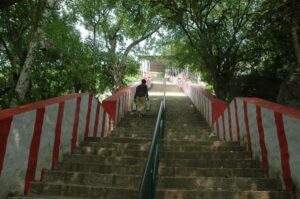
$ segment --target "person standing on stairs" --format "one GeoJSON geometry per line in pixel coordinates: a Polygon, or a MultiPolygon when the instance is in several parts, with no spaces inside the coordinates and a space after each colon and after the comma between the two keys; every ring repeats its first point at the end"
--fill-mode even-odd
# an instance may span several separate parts
{"type": "Polygon", "coordinates": [[[136,91],[134,97],[134,101],[137,105],[137,110],[140,118],[141,117],[144,113],[146,105],[146,100],[149,100],[147,84],[146,86],[146,80],[144,79],[143,78],[140,85],[136,87],[136,91]]]}

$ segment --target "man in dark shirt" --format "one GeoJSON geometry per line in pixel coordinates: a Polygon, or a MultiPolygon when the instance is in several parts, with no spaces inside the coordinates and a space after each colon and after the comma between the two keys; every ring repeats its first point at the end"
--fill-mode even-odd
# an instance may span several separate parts
{"type": "Polygon", "coordinates": [[[137,104],[137,110],[139,114],[139,117],[141,117],[144,112],[146,104],[146,100],[148,100],[148,91],[145,78],[141,81],[142,83],[138,86],[136,87],[136,91],[134,96],[134,100],[137,104]]]}

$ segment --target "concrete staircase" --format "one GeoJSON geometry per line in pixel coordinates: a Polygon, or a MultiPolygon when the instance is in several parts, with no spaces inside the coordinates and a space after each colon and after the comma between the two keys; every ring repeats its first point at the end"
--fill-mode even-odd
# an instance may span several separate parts
{"type": "MultiPolygon", "coordinates": [[[[226,143],[210,136],[212,131],[208,126],[201,114],[197,111],[188,98],[183,96],[180,90],[175,85],[168,85],[167,90],[169,95],[181,94],[181,96],[167,98],[166,128],[165,137],[161,144],[160,162],[156,193],[156,199],[288,199],[292,198],[289,193],[282,191],[280,182],[276,179],[267,178],[259,162],[252,160],[248,152],[236,143],[226,143]]],[[[77,198],[120,199],[136,199],[142,174],[150,145],[156,119],[159,104],[161,96],[151,97],[152,103],[152,110],[144,118],[139,118],[135,115],[127,114],[110,137],[102,138],[89,138],[77,148],[74,154],[64,155],[63,161],[58,163],[54,170],[45,171],[45,178],[43,182],[32,182],[29,195],[12,198],[66,199],[77,198]]],[[[152,91],[161,91],[161,86],[154,85],[152,91]]]]}
{"type": "MultiPolygon", "coordinates": [[[[159,174],[156,191],[156,199],[290,199],[291,195],[289,193],[282,191],[280,180],[267,178],[259,162],[251,159],[250,154],[236,142],[228,142],[218,141],[216,137],[211,137],[211,130],[205,120],[193,105],[189,98],[185,97],[167,97],[166,104],[167,108],[166,117],[166,134],[161,146],[159,174]]],[[[176,90],[175,87],[170,90],[176,90]]]]}
{"type": "MultiPolygon", "coordinates": [[[[28,196],[12,197],[15,198],[37,198],[41,199],[64,198],[87,198],[110,199],[132,199],[137,198],[139,186],[141,182],[141,178],[151,142],[159,105],[161,97],[151,97],[152,105],[152,110],[140,119],[137,114],[128,113],[124,119],[120,122],[118,126],[112,133],[110,137],[100,138],[89,137],[76,150],[74,154],[67,154],[63,156],[63,161],[58,163],[55,169],[45,171],[45,177],[43,182],[31,182],[30,192],[28,196]]],[[[152,90],[158,89],[159,91],[161,86],[155,87],[152,90]]]]}

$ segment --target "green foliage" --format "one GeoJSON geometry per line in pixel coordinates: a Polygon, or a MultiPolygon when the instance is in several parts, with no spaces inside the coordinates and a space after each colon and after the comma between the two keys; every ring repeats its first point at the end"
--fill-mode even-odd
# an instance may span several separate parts
{"type": "Polygon", "coordinates": [[[164,1],[160,0],[152,1],[145,0],[137,1],[92,0],[60,1],[55,10],[49,10],[53,14],[44,21],[42,17],[46,7],[46,1],[36,0],[25,0],[0,11],[0,104],[2,108],[9,106],[10,101],[15,95],[14,90],[28,53],[29,45],[38,27],[43,30],[42,40],[33,55],[34,59],[30,79],[30,89],[25,97],[27,102],[39,100],[72,92],[89,92],[100,93],[107,90],[116,90],[133,80],[139,73],[139,65],[133,54],[147,54],[149,50],[154,49],[163,56],[167,58],[166,64],[183,70],[187,68],[191,71],[201,73],[201,79],[208,83],[207,90],[211,89],[220,98],[228,100],[235,96],[256,96],[274,101],[281,82],[293,68],[295,61],[291,32],[293,17],[297,19],[299,24],[299,15],[293,9],[293,1],[262,0],[186,1],[164,1]],[[91,32],[84,42],[75,26],[79,23],[91,32]],[[137,44],[146,39],[146,48],[134,48],[137,44]],[[150,36],[160,27],[159,35],[162,39],[150,36]]]}
{"type": "Polygon", "coordinates": [[[227,0],[225,1],[196,1],[188,2],[174,1],[170,5],[163,1],[157,1],[165,11],[160,12],[169,22],[170,34],[167,38],[167,43],[170,49],[166,49],[165,54],[173,57],[172,65],[179,68],[184,68],[188,67],[201,73],[202,79],[212,86],[217,96],[225,100],[229,100],[236,96],[257,96],[274,101],[278,92],[280,83],[292,68],[294,61],[293,49],[291,35],[290,31],[291,23],[290,17],[287,11],[288,2],[251,0],[244,1],[236,0],[227,0]],[[268,88],[270,92],[265,92],[268,88]]]}
{"type": "Polygon", "coordinates": [[[26,1],[22,1],[7,8],[1,10],[0,15],[0,60],[1,76],[3,76],[0,81],[1,81],[0,92],[1,99],[0,103],[3,108],[8,107],[11,99],[15,96],[14,89],[17,82],[28,52],[28,47],[34,33],[37,28],[40,24],[40,19],[42,11],[45,6],[45,2],[41,1],[31,0],[26,1]]]}

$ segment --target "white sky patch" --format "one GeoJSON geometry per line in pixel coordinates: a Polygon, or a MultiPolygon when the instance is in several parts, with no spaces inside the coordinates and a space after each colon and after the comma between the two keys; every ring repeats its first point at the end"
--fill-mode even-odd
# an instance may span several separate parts
{"type": "Polygon", "coordinates": [[[84,26],[79,23],[81,22],[77,22],[75,28],[76,26],[76,28],[81,34],[81,38],[83,42],[90,34],[91,36],[91,32],[87,30],[84,26]]]}
{"type": "MultiPolygon", "coordinates": [[[[76,26],[75,24],[75,28],[79,31],[81,36],[81,40],[84,41],[88,36],[92,36],[92,32],[86,29],[80,22],[81,21],[77,21],[76,26]]],[[[147,44],[146,40],[142,40],[144,41],[141,41],[138,45],[142,48],[146,48],[147,44]]],[[[156,54],[155,49],[148,51],[147,54],[150,55],[157,55],[157,52],[156,54]]],[[[154,38],[158,39],[160,38],[157,33],[155,33],[150,37],[156,37],[154,38]]],[[[132,41],[127,39],[125,41],[127,47],[132,41]]]]}

